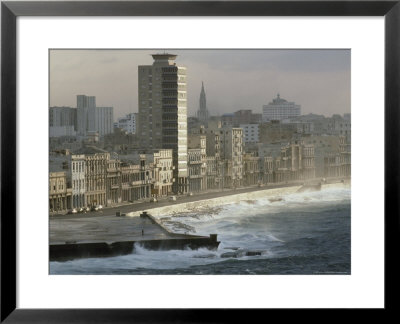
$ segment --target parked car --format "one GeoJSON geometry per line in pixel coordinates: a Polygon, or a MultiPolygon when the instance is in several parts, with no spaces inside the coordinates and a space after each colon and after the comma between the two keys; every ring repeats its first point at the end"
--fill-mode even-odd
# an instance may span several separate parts
{"type": "Polygon", "coordinates": [[[190,192],[186,195],[189,196],[193,196],[193,192],[190,192]]]}
{"type": "Polygon", "coordinates": [[[150,200],[150,202],[157,202],[157,199],[155,197],[151,197],[150,200]]]}
{"type": "Polygon", "coordinates": [[[171,201],[176,201],[177,199],[177,197],[175,196],[170,196],[169,199],[171,201]]]}
{"type": "Polygon", "coordinates": [[[68,214],[76,214],[78,212],[76,208],[75,208],[68,210],[68,214]]]}

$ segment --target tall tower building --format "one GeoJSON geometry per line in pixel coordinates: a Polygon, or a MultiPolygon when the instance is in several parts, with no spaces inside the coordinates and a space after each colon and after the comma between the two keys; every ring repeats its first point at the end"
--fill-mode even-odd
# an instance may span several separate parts
{"type": "Polygon", "coordinates": [[[98,132],[100,136],[104,136],[113,132],[113,107],[96,107],[96,97],[94,96],[77,95],[77,131],[78,135],[83,136],[87,136],[87,132],[98,132]]]}
{"type": "Polygon", "coordinates": [[[202,81],[202,86],[200,95],[199,104],[199,108],[197,112],[197,116],[200,122],[204,123],[202,124],[207,124],[208,119],[209,115],[207,108],[206,101],[206,95],[204,89],[204,84],[202,81]]]}
{"type": "Polygon", "coordinates": [[[154,61],[152,65],[138,67],[138,85],[139,131],[138,133],[142,149],[149,151],[163,149],[173,149],[173,155],[174,176],[173,190],[176,193],[182,193],[187,191],[187,178],[188,174],[187,167],[187,97],[186,68],[181,66],[177,66],[174,61],[178,55],[168,54],[152,54],[154,61]]]}
{"type": "Polygon", "coordinates": [[[88,131],[90,130],[89,123],[89,114],[92,113],[96,106],[96,103],[95,96],[77,95],[77,134],[82,136],[86,136],[88,131]]]}

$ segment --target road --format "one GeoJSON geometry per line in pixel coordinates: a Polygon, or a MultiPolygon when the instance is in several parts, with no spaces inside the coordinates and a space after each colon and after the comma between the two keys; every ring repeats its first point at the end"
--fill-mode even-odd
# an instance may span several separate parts
{"type": "MultiPolygon", "coordinates": [[[[232,189],[218,190],[199,193],[192,196],[182,195],[184,196],[177,196],[177,201],[171,201],[166,198],[159,199],[159,201],[155,203],[145,202],[139,202],[112,207],[105,207],[102,211],[73,214],[59,215],[61,214],[54,215],[50,215],[50,219],[74,219],[95,217],[104,216],[115,216],[116,212],[127,213],[132,212],[149,210],[153,208],[168,206],[172,204],[178,204],[221,197],[237,194],[250,192],[269,189],[295,186],[303,183],[305,181],[298,181],[296,182],[292,182],[288,184],[273,184],[260,187],[256,186],[237,189],[236,190],[232,189]]],[[[327,183],[339,182],[339,179],[327,179],[327,183]]]]}

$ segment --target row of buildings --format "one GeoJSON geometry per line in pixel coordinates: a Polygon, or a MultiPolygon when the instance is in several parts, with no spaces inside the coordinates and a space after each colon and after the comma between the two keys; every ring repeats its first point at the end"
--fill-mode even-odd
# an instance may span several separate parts
{"type": "Polygon", "coordinates": [[[219,122],[224,126],[228,126],[240,128],[243,130],[244,141],[245,145],[249,144],[262,143],[266,144],[284,140],[289,140],[297,134],[308,136],[329,135],[344,136],[351,140],[351,118],[349,113],[342,116],[337,114],[330,117],[326,117],[322,115],[309,114],[282,120],[272,120],[264,123],[261,118],[261,114],[255,114],[250,110],[240,110],[231,114],[225,114],[221,116],[213,116],[208,119],[207,123],[203,123],[197,118],[193,117],[189,117],[188,122],[189,126],[189,130],[197,127],[201,125],[207,125],[219,122]]]}
{"type": "MultiPolygon", "coordinates": [[[[326,177],[351,177],[351,163],[350,146],[345,137],[340,137],[338,150],[322,156],[322,167],[318,167],[318,155],[316,155],[315,144],[302,141],[294,141],[278,146],[274,150],[266,152],[261,151],[243,152],[242,132],[240,128],[221,127],[216,129],[208,128],[199,128],[199,133],[190,135],[188,139],[187,186],[184,191],[195,193],[208,190],[219,190],[262,185],[309,181],[319,176],[326,177]]],[[[152,197],[166,197],[174,194],[175,169],[172,149],[154,150],[152,154],[139,154],[120,155],[105,151],[94,146],[87,146],[73,154],[67,151],[54,152],[50,155],[49,200],[50,211],[57,212],[73,208],[88,207],[97,205],[112,206],[117,204],[148,200],[152,197]]]]}

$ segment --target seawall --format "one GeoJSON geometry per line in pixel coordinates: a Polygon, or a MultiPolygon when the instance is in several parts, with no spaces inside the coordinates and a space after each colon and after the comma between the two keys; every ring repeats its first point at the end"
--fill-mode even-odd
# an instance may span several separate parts
{"type": "MultiPolygon", "coordinates": [[[[303,186],[301,185],[294,185],[294,186],[279,188],[269,188],[243,193],[230,195],[222,197],[201,200],[190,202],[173,204],[162,207],[155,207],[147,210],[150,215],[156,218],[162,216],[170,216],[178,213],[199,211],[204,209],[213,208],[246,200],[255,200],[267,197],[276,198],[295,193],[303,186]]],[[[332,188],[339,188],[350,187],[350,182],[343,183],[339,182],[337,183],[322,184],[321,190],[332,188]]],[[[132,217],[139,216],[141,212],[139,211],[127,213],[126,216],[132,217]]]]}

